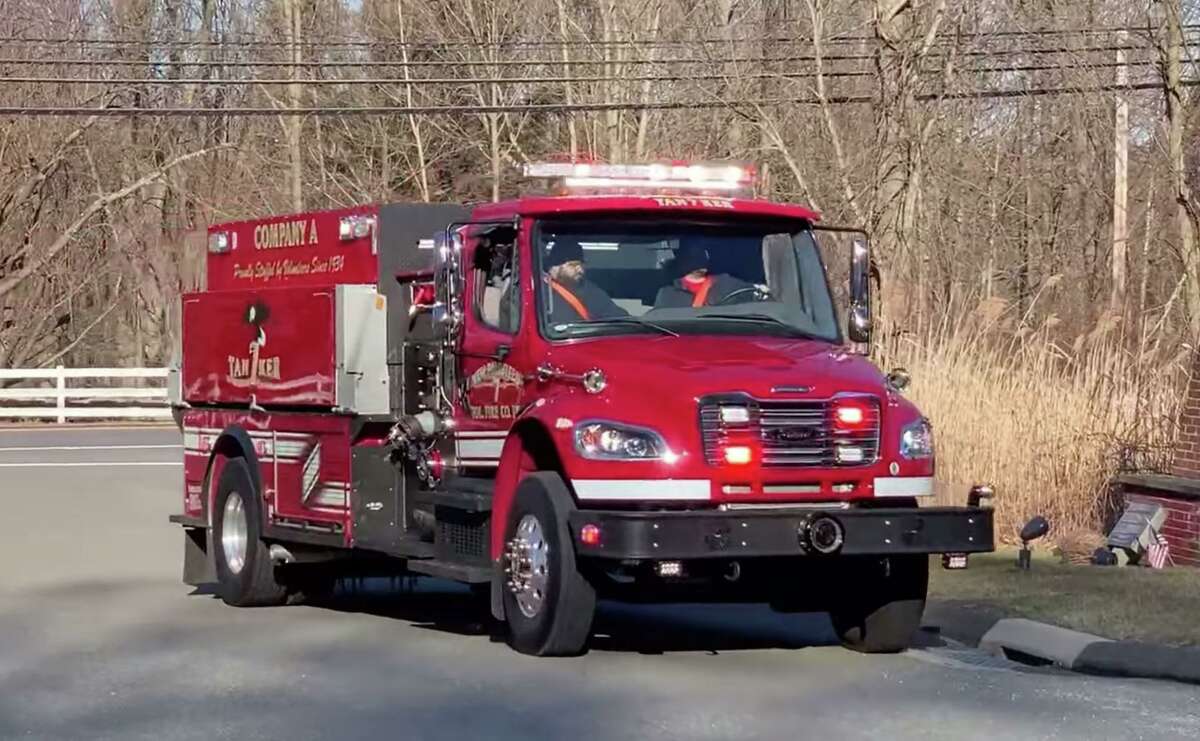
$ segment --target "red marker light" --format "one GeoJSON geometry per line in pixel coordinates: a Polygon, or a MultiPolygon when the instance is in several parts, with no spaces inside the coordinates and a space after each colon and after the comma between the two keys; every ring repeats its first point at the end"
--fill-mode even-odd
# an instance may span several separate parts
{"type": "Polygon", "coordinates": [[[835,429],[844,430],[855,430],[865,427],[870,423],[871,415],[875,407],[864,400],[844,400],[836,402],[832,410],[833,422],[835,429]]]}
{"type": "Polygon", "coordinates": [[[584,525],[580,531],[580,540],[582,544],[589,546],[596,546],[600,544],[601,536],[601,531],[598,526],[589,523],[584,525]]]}
{"type": "Polygon", "coordinates": [[[865,417],[864,413],[862,408],[857,406],[841,406],[836,409],[836,418],[839,423],[848,426],[855,426],[861,424],[865,417]]]}
{"type": "Polygon", "coordinates": [[[750,463],[752,459],[752,452],[750,448],[745,446],[733,446],[724,448],[724,457],[727,464],[734,465],[745,465],[750,463]]]}

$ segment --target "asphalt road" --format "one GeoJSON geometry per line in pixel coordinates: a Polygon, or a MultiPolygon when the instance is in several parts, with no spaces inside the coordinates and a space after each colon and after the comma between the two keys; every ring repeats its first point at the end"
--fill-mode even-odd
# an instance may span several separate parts
{"type": "Polygon", "coordinates": [[[836,648],[824,616],[779,617],[765,608],[682,606],[659,608],[602,605],[591,652],[582,658],[537,660],[516,655],[481,627],[462,589],[436,582],[421,583],[415,590],[342,596],[332,605],[238,610],[180,583],[181,533],[166,521],[180,500],[179,435],[161,430],[0,431],[0,738],[71,739],[522,739],[893,739],[1200,739],[1200,690],[1166,682],[1093,678],[1018,666],[934,639],[900,656],[866,657],[836,648]]]}

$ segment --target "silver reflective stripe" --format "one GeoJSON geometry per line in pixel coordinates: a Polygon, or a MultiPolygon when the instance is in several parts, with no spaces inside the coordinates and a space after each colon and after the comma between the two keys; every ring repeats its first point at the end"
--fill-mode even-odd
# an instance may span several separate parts
{"type": "Polygon", "coordinates": [[[494,438],[490,439],[482,438],[463,439],[460,437],[457,441],[459,459],[499,459],[503,448],[504,438],[494,438]]]}
{"type": "Polygon", "coordinates": [[[709,480],[662,480],[658,479],[644,480],[628,479],[608,480],[591,480],[584,479],[572,481],[576,495],[579,500],[711,500],[711,484],[709,480]]]}

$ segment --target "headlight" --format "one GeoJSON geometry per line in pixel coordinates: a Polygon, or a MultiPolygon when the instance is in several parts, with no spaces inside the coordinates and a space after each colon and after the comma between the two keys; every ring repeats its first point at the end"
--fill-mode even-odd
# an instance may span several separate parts
{"type": "Polygon", "coordinates": [[[899,453],[902,457],[909,459],[925,459],[933,456],[934,448],[932,428],[928,421],[924,419],[920,419],[902,428],[900,440],[899,453]]]}
{"type": "Polygon", "coordinates": [[[660,435],[654,431],[610,422],[591,421],[581,423],[575,427],[575,444],[577,452],[585,458],[603,460],[654,460],[669,459],[673,457],[660,435]]]}

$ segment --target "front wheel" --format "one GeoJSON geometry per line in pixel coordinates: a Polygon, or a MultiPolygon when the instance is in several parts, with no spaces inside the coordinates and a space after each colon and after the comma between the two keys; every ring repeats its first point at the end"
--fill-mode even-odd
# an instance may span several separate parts
{"type": "Polygon", "coordinates": [[[897,653],[909,647],[914,635],[920,627],[926,601],[928,582],[928,558],[922,555],[865,559],[850,566],[842,583],[846,591],[830,611],[833,626],[843,645],[847,648],[865,653],[897,653]]]}
{"type": "Polygon", "coordinates": [[[528,476],[518,486],[506,533],[506,547],[504,555],[505,583],[503,590],[504,615],[508,624],[510,645],[519,652],[539,656],[564,656],[582,654],[589,638],[596,604],[595,589],[578,570],[572,541],[567,524],[567,515],[573,508],[572,499],[561,477],[555,473],[541,472],[528,476]]]}

